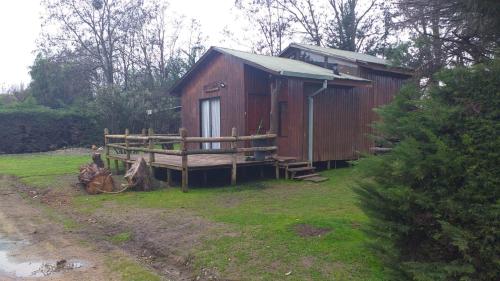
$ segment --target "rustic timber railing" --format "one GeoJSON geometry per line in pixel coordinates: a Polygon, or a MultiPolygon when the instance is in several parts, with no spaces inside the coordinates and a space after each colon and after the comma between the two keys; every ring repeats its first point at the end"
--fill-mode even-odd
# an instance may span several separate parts
{"type": "MultiPolygon", "coordinates": [[[[189,155],[212,154],[221,154],[230,155],[231,161],[231,184],[236,184],[238,154],[243,154],[257,152],[266,152],[273,153],[278,149],[275,145],[276,134],[271,134],[244,136],[238,136],[236,128],[232,128],[232,132],[231,136],[214,137],[188,137],[185,129],[181,128],[178,135],[168,134],[154,134],[153,129],[143,130],[141,134],[131,134],[127,128],[124,134],[110,134],[108,129],[104,129],[105,149],[105,153],[108,166],[111,170],[110,159],[114,159],[116,168],[118,169],[118,160],[124,161],[127,170],[134,161],[130,155],[140,153],[148,154],[147,162],[151,170],[156,166],[163,166],[156,159],[156,155],[167,155],[181,158],[179,165],[171,168],[180,170],[182,175],[181,180],[182,192],[188,192],[188,185],[189,155]],[[190,148],[189,143],[230,143],[229,147],[224,148],[210,149],[190,148]],[[242,147],[238,147],[239,142],[247,143],[255,140],[269,140],[270,145],[262,146],[242,147]],[[115,156],[111,154],[111,148],[116,152],[115,156]],[[116,156],[121,154],[125,156],[116,156]]],[[[167,169],[167,175],[168,183],[171,184],[171,169],[167,169]]],[[[277,173],[279,173],[277,162],[273,161],[276,167],[277,173]]]]}

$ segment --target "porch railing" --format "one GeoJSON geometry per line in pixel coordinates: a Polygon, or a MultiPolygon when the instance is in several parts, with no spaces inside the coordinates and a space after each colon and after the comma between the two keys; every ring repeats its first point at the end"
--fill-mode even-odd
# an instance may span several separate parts
{"type": "MultiPolygon", "coordinates": [[[[178,134],[154,134],[153,129],[143,130],[141,134],[131,134],[127,128],[124,134],[111,134],[108,129],[104,129],[105,153],[108,168],[111,168],[110,159],[115,158],[115,165],[118,169],[117,157],[112,157],[111,153],[111,149],[115,150],[117,154],[122,154],[125,156],[120,158],[125,164],[128,169],[133,161],[130,154],[139,153],[146,153],[149,155],[148,160],[148,164],[151,170],[155,164],[155,155],[172,155],[181,157],[181,165],[179,168],[182,174],[181,186],[184,192],[188,192],[188,165],[189,155],[206,154],[226,154],[231,155],[231,184],[236,184],[237,170],[237,155],[242,153],[263,152],[273,153],[278,149],[275,145],[276,134],[268,134],[244,136],[238,136],[236,128],[232,128],[231,136],[211,137],[189,137],[186,129],[181,128],[178,134]],[[230,143],[229,147],[213,149],[207,149],[191,148],[187,145],[191,143],[230,143]],[[273,145],[264,146],[238,147],[239,142],[247,143],[255,140],[268,140],[273,145]]],[[[171,171],[167,169],[167,176],[169,184],[171,183],[171,171]]]]}

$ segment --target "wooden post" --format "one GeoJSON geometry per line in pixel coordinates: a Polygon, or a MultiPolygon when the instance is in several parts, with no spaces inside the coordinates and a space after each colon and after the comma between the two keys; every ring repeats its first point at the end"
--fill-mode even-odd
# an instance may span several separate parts
{"type": "MultiPolygon", "coordinates": [[[[154,175],[154,171],[153,164],[155,161],[155,156],[154,152],[149,152],[149,167],[150,175],[153,179],[154,175]]],[[[148,139],[148,147],[150,150],[154,149],[154,141],[152,137],[154,134],[154,132],[152,128],[149,128],[148,133],[149,138],[148,139]]],[[[146,129],[142,130],[145,131],[145,130],[146,129]]]]}
{"type": "Polygon", "coordinates": [[[108,145],[108,140],[107,135],[109,135],[109,130],[110,129],[106,128],[104,130],[104,137],[105,151],[105,155],[108,169],[112,170],[111,169],[111,165],[109,156],[110,154],[110,149],[108,145]]]}
{"type": "Polygon", "coordinates": [[[278,161],[275,161],[275,171],[276,179],[279,180],[280,178],[280,170],[278,161]]]}
{"type": "Polygon", "coordinates": [[[120,162],[116,159],[115,158],[114,163],[117,176],[119,173],[120,175],[119,163],[120,162]]]}
{"type": "Polygon", "coordinates": [[[329,159],[327,162],[327,169],[330,170],[331,168],[331,162],[329,159]]]}
{"type": "Polygon", "coordinates": [[[208,175],[206,170],[203,170],[202,174],[203,176],[203,185],[206,186],[207,186],[208,182],[208,175]]]}
{"type": "Polygon", "coordinates": [[[185,128],[180,128],[179,131],[180,137],[182,138],[180,144],[180,148],[182,152],[182,174],[181,187],[183,192],[187,192],[188,190],[188,156],[186,153],[187,148],[186,146],[186,142],[185,140],[187,136],[187,132],[185,128]]]}
{"type": "Polygon", "coordinates": [[[167,183],[169,187],[172,187],[173,185],[172,175],[172,171],[171,169],[167,169],[167,183]]]}
{"type": "Polygon", "coordinates": [[[130,163],[129,165],[130,157],[129,142],[128,137],[129,133],[129,129],[125,129],[125,137],[126,155],[126,160],[125,164],[126,170],[129,170],[130,168],[130,163]]]}
{"type": "Polygon", "coordinates": [[[271,100],[270,121],[270,127],[269,132],[273,134],[276,134],[278,130],[278,124],[279,120],[278,115],[279,108],[278,107],[278,96],[280,91],[281,85],[281,80],[277,77],[274,81],[274,87],[272,87],[271,92],[271,100]]]}
{"type": "MultiPolygon", "coordinates": [[[[141,135],[144,136],[148,136],[149,130],[151,129],[146,130],[148,129],[144,128],[141,130],[141,135]]],[[[142,140],[144,147],[147,143],[147,142],[145,139],[143,142],[142,140]]]]}
{"type": "Polygon", "coordinates": [[[231,149],[233,149],[236,151],[232,153],[232,161],[231,180],[231,185],[236,185],[237,175],[237,151],[236,153],[237,144],[237,129],[234,127],[233,126],[231,136],[235,138],[236,138],[236,140],[232,142],[231,143],[231,149]]]}

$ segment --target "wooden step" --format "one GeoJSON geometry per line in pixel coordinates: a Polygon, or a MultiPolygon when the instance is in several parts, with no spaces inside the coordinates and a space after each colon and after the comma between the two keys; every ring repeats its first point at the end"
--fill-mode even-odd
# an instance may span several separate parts
{"type": "Polygon", "coordinates": [[[292,162],[296,160],[296,158],[292,157],[275,156],[274,159],[278,161],[280,164],[284,164],[292,162]]]}
{"type": "Polygon", "coordinates": [[[307,178],[319,176],[319,174],[317,173],[311,173],[313,174],[309,174],[298,176],[293,177],[293,179],[298,180],[300,180],[307,179],[307,178]]]}
{"type": "Polygon", "coordinates": [[[303,167],[293,168],[289,168],[288,171],[292,173],[298,172],[311,171],[315,170],[315,167],[307,166],[309,167],[303,167]]]}
{"type": "Polygon", "coordinates": [[[309,166],[310,163],[308,162],[289,162],[291,163],[287,163],[288,168],[289,167],[302,166],[309,166]]]}
{"type": "Polygon", "coordinates": [[[311,176],[313,177],[309,177],[302,179],[308,181],[313,181],[311,182],[317,183],[322,182],[328,180],[328,178],[319,176],[311,176]]]}

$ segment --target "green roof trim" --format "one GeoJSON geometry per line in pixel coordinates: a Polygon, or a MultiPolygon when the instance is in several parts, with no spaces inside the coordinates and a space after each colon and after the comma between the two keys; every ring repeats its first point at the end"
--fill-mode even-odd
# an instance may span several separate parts
{"type": "Polygon", "coordinates": [[[224,48],[218,47],[212,47],[217,51],[239,58],[251,64],[258,66],[267,70],[283,76],[313,79],[324,80],[332,80],[337,79],[370,82],[370,80],[355,76],[342,73],[338,74],[334,74],[332,70],[301,61],[286,58],[262,55],[224,48]]]}
{"type": "Polygon", "coordinates": [[[178,93],[179,90],[186,82],[200,65],[204,63],[214,52],[235,57],[241,60],[246,64],[260,69],[274,75],[281,76],[302,78],[320,80],[338,80],[360,82],[368,84],[372,81],[360,77],[342,73],[336,74],[330,69],[325,68],[301,61],[286,58],[262,55],[246,52],[226,48],[216,47],[211,47],[183,76],[167,91],[170,93],[178,93]]]}

